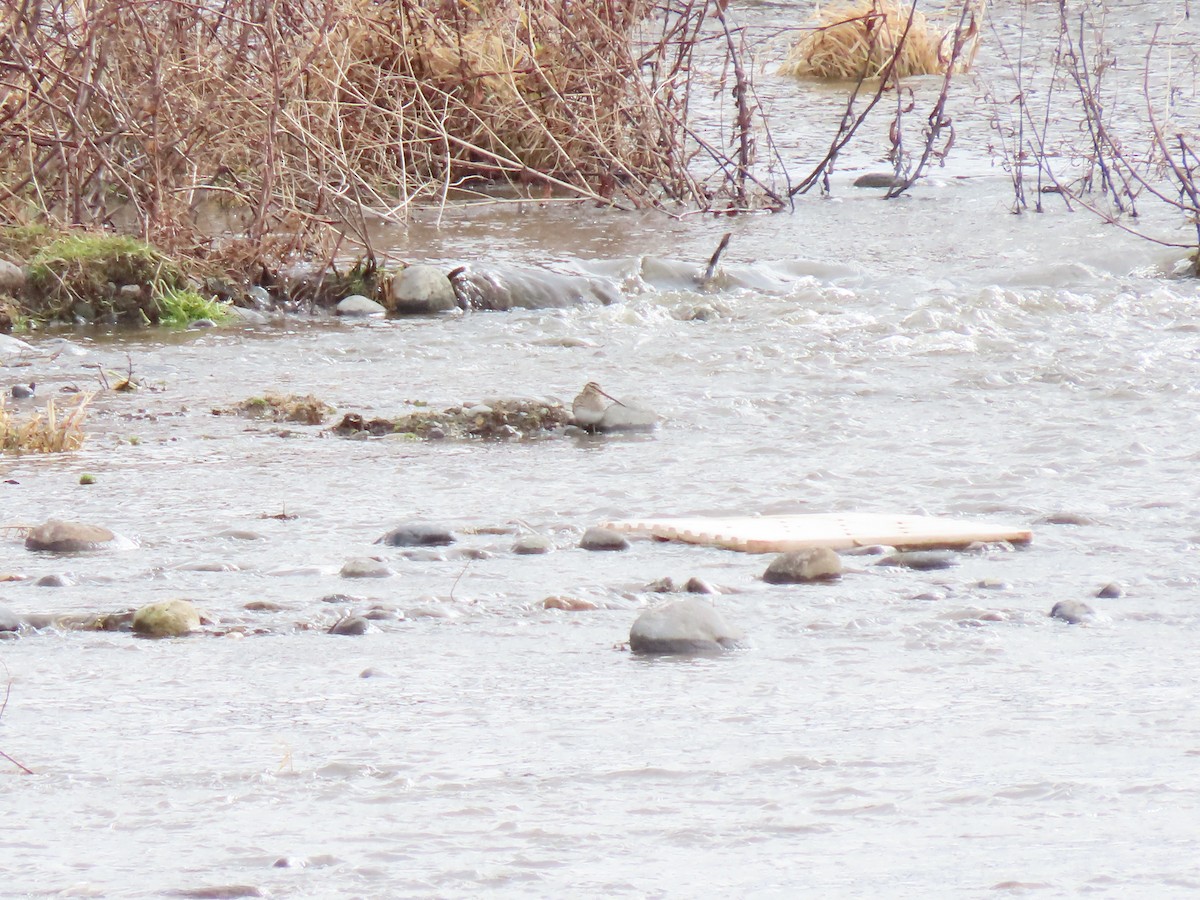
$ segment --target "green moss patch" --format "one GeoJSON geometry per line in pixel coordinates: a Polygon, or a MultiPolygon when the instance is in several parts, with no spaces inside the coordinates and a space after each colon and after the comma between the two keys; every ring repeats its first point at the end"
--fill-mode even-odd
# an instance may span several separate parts
{"type": "Polygon", "coordinates": [[[189,289],[184,273],[177,264],[146,243],[131,237],[105,234],[70,233],[39,249],[28,262],[28,313],[36,319],[70,321],[80,318],[86,321],[148,322],[157,324],[162,316],[161,300],[169,292],[180,292],[189,289]]]}

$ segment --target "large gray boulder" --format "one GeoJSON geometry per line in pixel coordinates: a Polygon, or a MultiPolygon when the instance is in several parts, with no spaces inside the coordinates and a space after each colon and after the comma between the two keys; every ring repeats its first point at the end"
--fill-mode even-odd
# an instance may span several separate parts
{"type": "Polygon", "coordinates": [[[763,576],[763,580],[772,584],[794,584],[834,580],[842,574],[843,568],[840,557],[834,550],[826,547],[819,547],[784,553],[778,556],[770,563],[763,576]]]}
{"type": "Polygon", "coordinates": [[[696,598],[688,598],[648,610],[640,615],[631,628],[629,640],[630,648],[633,652],[649,654],[696,654],[717,653],[738,648],[743,635],[741,631],[731,626],[709,602],[696,598]]]}
{"type": "Polygon", "coordinates": [[[133,542],[103,527],[52,519],[31,529],[25,540],[26,550],[66,553],[133,548],[133,542]]]}
{"type": "Polygon", "coordinates": [[[388,310],[394,314],[407,315],[431,314],[456,309],[458,305],[454,287],[447,276],[437,267],[426,265],[410,265],[391,279],[385,300],[388,310]]]}

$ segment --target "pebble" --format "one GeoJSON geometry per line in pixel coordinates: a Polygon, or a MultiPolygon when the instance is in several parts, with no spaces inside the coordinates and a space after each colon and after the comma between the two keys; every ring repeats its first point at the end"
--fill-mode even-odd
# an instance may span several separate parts
{"type": "Polygon", "coordinates": [[[894,553],[879,560],[875,565],[887,567],[900,567],[923,571],[945,569],[959,565],[956,557],[951,553],[944,551],[908,551],[894,553]]]}
{"type": "Polygon", "coordinates": [[[764,581],[771,584],[794,584],[833,580],[839,578],[843,571],[840,555],[829,547],[817,547],[780,554],[772,561],[762,576],[764,581]]]}
{"type": "Polygon", "coordinates": [[[549,553],[554,549],[554,543],[547,537],[540,534],[528,534],[520,537],[515,541],[512,547],[512,553],[519,555],[537,555],[549,553]]]}
{"type": "Polygon", "coordinates": [[[1071,624],[1079,624],[1091,621],[1095,618],[1095,611],[1089,604],[1076,600],[1066,600],[1056,602],[1050,612],[1049,616],[1071,624]]]}
{"type": "Polygon", "coordinates": [[[419,523],[413,523],[396,527],[378,539],[374,543],[397,547],[430,546],[440,546],[454,543],[456,539],[450,530],[441,526],[419,523]]]}
{"type": "Polygon", "coordinates": [[[381,561],[370,557],[358,557],[347,560],[339,572],[342,578],[384,578],[393,576],[395,573],[388,565],[381,561]]]}
{"type": "Polygon", "coordinates": [[[1095,596],[1101,599],[1115,599],[1123,597],[1125,592],[1123,586],[1115,582],[1103,585],[1097,592],[1095,596]]]}
{"type": "Polygon", "coordinates": [[[589,551],[623,551],[630,547],[629,541],[621,534],[613,530],[597,526],[593,526],[587,529],[580,540],[579,547],[589,551]]]}

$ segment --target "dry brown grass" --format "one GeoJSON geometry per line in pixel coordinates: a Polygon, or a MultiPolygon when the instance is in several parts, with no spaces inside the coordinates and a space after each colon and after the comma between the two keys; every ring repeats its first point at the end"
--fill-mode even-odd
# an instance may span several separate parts
{"type": "MultiPolygon", "coordinates": [[[[930,74],[943,74],[950,63],[954,28],[944,31],[917,9],[915,2],[907,3],[902,0],[849,0],[824,7],[819,11],[810,31],[791,49],[780,70],[780,74],[838,80],[881,77],[894,62],[893,77],[898,78],[930,74]]],[[[972,46],[956,63],[958,71],[968,69],[975,56],[978,29],[971,37],[972,46]]]]}
{"type": "Polygon", "coordinates": [[[55,453],[75,450],[82,446],[86,436],[82,428],[91,394],[81,396],[67,408],[59,411],[53,398],[48,400],[44,411],[36,411],[27,418],[19,420],[9,408],[4,398],[0,396],[0,451],[15,453],[55,453]]]}
{"type": "Polygon", "coordinates": [[[687,115],[692,56],[710,6],[696,0],[608,0],[602,3],[543,0],[12,0],[0,7],[0,64],[6,92],[0,98],[0,220],[24,221],[32,208],[65,223],[130,231],[168,251],[216,257],[233,269],[331,246],[343,228],[366,234],[367,213],[401,218],[412,203],[441,203],[456,189],[500,182],[542,192],[633,207],[678,203],[710,208],[735,195],[736,166],[715,165],[707,184],[688,169],[700,145],[687,115]],[[214,208],[228,229],[215,240],[209,232],[214,208]]]}

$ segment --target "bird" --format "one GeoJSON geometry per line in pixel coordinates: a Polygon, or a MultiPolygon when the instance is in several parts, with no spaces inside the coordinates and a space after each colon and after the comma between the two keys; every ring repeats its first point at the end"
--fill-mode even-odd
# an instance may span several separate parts
{"type": "Polygon", "coordinates": [[[579,427],[590,428],[595,426],[602,420],[607,409],[614,404],[625,406],[620,401],[608,394],[595,382],[588,382],[583,389],[574,399],[572,405],[572,414],[575,422],[579,427]]]}
{"type": "Polygon", "coordinates": [[[11,390],[11,395],[16,400],[28,399],[34,396],[36,388],[36,382],[31,382],[27,385],[21,384],[12,385],[11,390]]]}

